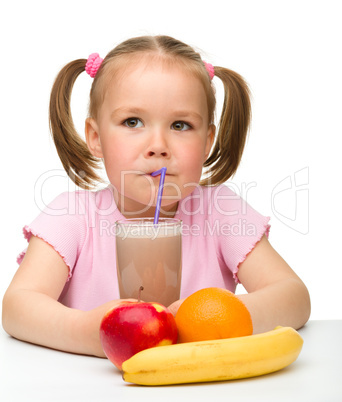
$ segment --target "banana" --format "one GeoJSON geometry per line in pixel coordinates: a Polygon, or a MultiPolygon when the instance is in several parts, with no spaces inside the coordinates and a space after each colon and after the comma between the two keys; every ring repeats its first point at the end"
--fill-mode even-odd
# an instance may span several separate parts
{"type": "Polygon", "coordinates": [[[201,382],[231,380],[258,376],[280,370],[294,362],[297,358],[302,348],[303,340],[297,331],[290,327],[277,326],[274,330],[260,334],[241,337],[208,341],[191,342],[151,348],[143,350],[124,362],[122,366],[123,379],[127,382],[143,385],[162,385],[201,382]]]}

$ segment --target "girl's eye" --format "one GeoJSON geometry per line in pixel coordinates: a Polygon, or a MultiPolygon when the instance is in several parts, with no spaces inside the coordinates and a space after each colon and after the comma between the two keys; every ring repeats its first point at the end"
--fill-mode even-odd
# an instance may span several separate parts
{"type": "Polygon", "coordinates": [[[143,126],[143,124],[140,119],[136,118],[128,118],[130,119],[126,119],[124,122],[125,125],[130,128],[139,128],[143,126]]]}
{"type": "Polygon", "coordinates": [[[173,123],[171,127],[175,130],[178,131],[185,131],[190,129],[191,128],[190,125],[184,122],[180,121],[177,121],[173,123]]]}

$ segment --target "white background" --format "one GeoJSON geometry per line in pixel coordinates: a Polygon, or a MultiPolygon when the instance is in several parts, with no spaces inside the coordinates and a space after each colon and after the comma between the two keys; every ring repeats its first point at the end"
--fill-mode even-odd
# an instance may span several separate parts
{"type": "MultiPolygon", "coordinates": [[[[87,58],[90,53],[97,52],[103,57],[117,44],[130,37],[146,34],[165,34],[173,36],[199,49],[208,62],[235,70],[245,77],[251,88],[253,99],[253,121],[249,139],[239,172],[232,180],[233,189],[240,192],[254,208],[271,218],[270,241],[308,286],[312,300],[312,319],[342,319],[342,307],[340,287],[341,277],[341,166],[340,149],[342,102],[341,14],[339,1],[301,1],[229,0],[117,1],[96,0],[12,1],[1,6],[0,40],[1,44],[0,83],[1,145],[1,243],[0,296],[2,296],[16,268],[16,255],[27,245],[21,234],[22,225],[30,222],[39,212],[39,206],[50,201],[62,191],[75,188],[65,177],[49,133],[48,118],[49,93],[55,76],[63,65],[76,58],[87,58]]],[[[76,125],[82,132],[91,80],[85,73],[77,81],[73,99],[73,112],[76,125]]],[[[221,83],[215,80],[219,93],[221,83]]]]}

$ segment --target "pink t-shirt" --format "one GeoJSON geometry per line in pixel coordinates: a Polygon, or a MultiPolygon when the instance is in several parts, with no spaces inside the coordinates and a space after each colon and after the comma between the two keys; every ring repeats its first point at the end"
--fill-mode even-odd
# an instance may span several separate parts
{"type": "MultiPolygon", "coordinates": [[[[115,204],[111,187],[96,192],[80,191],[60,194],[29,226],[24,226],[24,234],[27,240],[33,235],[41,238],[51,245],[61,256],[69,268],[69,278],[58,300],[66,306],[83,310],[89,310],[108,301],[119,298],[116,268],[115,239],[115,221],[124,218],[115,204]]],[[[269,227],[269,218],[261,215],[225,185],[214,187],[199,187],[188,197],[180,201],[175,217],[183,220],[182,239],[182,268],[181,299],[202,288],[215,286],[225,288],[234,292],[238,281],[237,274],[239,265],[265,233],[268,237],[269,227]]],[[[22,261],[25,251],[18,256],[18,264],[22,261]]]]}

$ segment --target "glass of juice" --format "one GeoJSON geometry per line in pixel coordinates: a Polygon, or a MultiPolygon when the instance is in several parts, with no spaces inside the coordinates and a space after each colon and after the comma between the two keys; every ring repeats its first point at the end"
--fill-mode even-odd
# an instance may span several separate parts
{"type": "Polygon", "coordinates": [[[157,224],[153,224],[153,218],[120,220],[116,222],[116,252],[117,270],[120,298],[133,298],[138,299],[140,286],[142,286],[141,299],[146,302],[158,302],[167,306],[180,298],[180,293],[182,266],[182,240],[181,236],[182,220],[167,218],[160,218],[157,224]]]}

